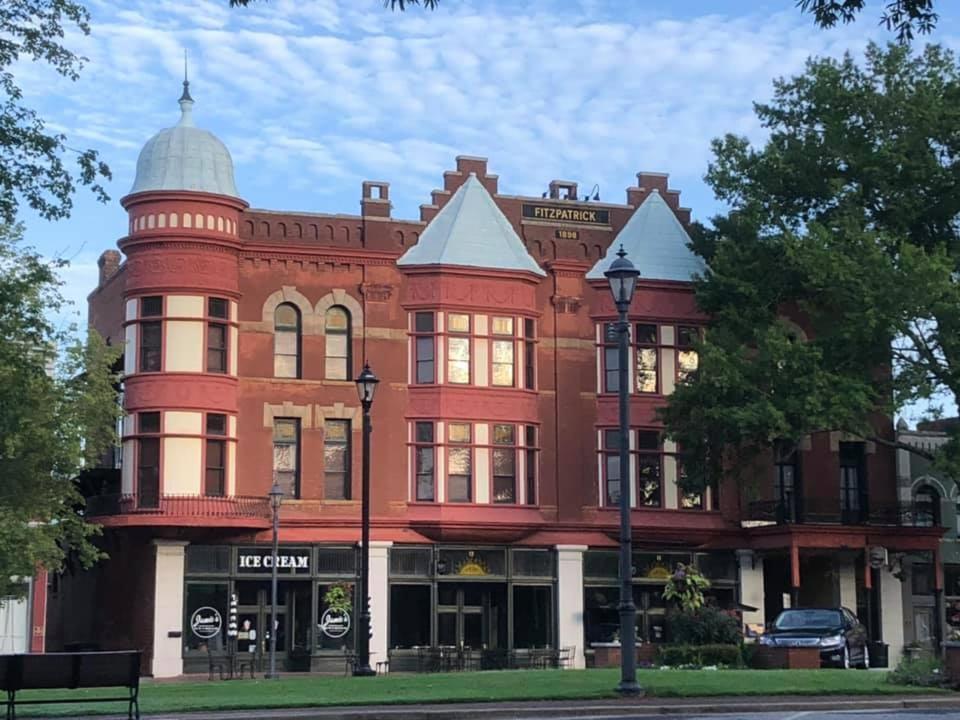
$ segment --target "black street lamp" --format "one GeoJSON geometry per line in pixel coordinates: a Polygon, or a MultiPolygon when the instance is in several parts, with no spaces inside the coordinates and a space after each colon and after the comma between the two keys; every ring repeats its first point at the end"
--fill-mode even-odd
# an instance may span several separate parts
{"type": "Polygon", "coordinates": [[[643,691],[636,679],[636,647],[635,643],[636,609],[633,601],[632,584],[632,550],[630,501],[632,480],[629,470],[629,441],[628,358],[629,326],[628,314],[637,281],[640,273],[628,258],[622,245],[615,260],[605,272],[619,317],[617,325],[619,358],[618,375],[619,405],[619,448],[620,572],[620,602],[618,607],[620,618],[621,678],[616,691],[622,695],[638,695],[643,691]]]}
{"type": "Polygon", "coordinates": [[[271,572],[271,608],[269,636],[269,673],[265,676],[270,679],[277,679],[276,666],[276,643],[277,629],[276,612],[278,601],[277,597],[278,591],[278,552],[279,512],[284,493],[282,489],[275,480],[268,494],[272,513],[272,549],[271,572]]]}
{"type": "Polygon", "coordinates": [[[375,672],[370,666],[370,653],[369,648],[370,634],[369,561],[370,529],[370,435],[372,431],[370,412],[376,388],[379,380],[369,368],[369,364],[365,364],[363,369],[355,381],[363,411],[362,454],[362,517],[360,611],[356,639],[356,660],[352,675],[359,676],[374,676],[375,672]]]}

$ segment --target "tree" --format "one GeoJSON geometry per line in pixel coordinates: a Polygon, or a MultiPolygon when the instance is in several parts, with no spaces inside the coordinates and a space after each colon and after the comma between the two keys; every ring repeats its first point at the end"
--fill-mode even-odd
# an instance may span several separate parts
{"type": "MultiPolygon", "coordinates": [[[[398,9],[402,12],[409,7],[422,5],[425,9],[434,10],[439,6],[440,0],[383,0],[384,6],[394,10],[398,9]]],[[[250,4],[251,0],[230,0],[230,7],[244,7],[250,4]]]]}
{"type": "Polygon", "coordinates": [[[73,337],[70,329],[57,329],[49,318],[63,307],[56,271],[64,263],[44,261],[35,251],[22,247],[22,227],[0,224],[0,597],[22,594],[24,587],[19,580],[33,575],[38,565],[52,571],[60,570],[68,553],[74,553],[82,566],[88,567],[101,556],[90,540],[100,530],[84,522],[81,497],[74,482],[83,465],[97,459],[115,442],[113,429],[119,410],[111,365],[118,355],[94,332],[83,343],[73,337]]]}
{"type": "MultiPolygon", "coordinates": [[[[796,441],[813,431],[838,430],[894,445],[888,422],[876,422],[910,403],[944,394],[956,400],[960,389],[960,157],[960,71],[952,53],[932,45],[916,56],[906,46],[868,47],[863,68],[851,58],[809,60],[803,75],[775,82],[773,101],[754,107],[770,138],[759,148],[732,134],[715,141],[706,180],[731,210],[694,234],[693,248],[706,260],[709,269],[695,284],[697,303],[712,321],[700,345],[699,375],[678,387],[662,414],[668,433],[684,448],[686,484],[691,490],[717,481],[725,470],[743,477],[755,456],[779,440],[796,441]]],[[[960,438],[956,433],[937,458],[949,472],[960,472],[960,438]]]]}
{"type": "Polygon", "coordinates": [[[72,197],[79,183],[90,187],[100,201],[107,201],[108,197],[99,179],[111,179],[110,170],[94,150],[73,150],[64,134],[48,131],[41,117],[22,102],[23,95],[13,71],[14,62],[27,58],[50,65],[61,76],[76,80],[85,60],[63,45],[64,26],[70,25],[89,35],[89,12],[74,0],[4,0],[0,5],[0,89],[3,95],[0,105],[0,222],[13,225],[20,203],[24,201],[44,219],[57,219],[69,216],[72,206],[72,197]],[[68,154],[76,155],[76,170],[70,170],[63,157],[68,154]]]}
{"type": "MultiPolygon", "coordinates": [[[[881,22],[888,30],[896,32],[898,39],[902,42],[907,42],[912,39],[915,31],[925,34],[931,32],[937,23],[938,16],[933,9],[933,0],[884,0],[885,4],[881,22]]],[[[849,23],[855,20],[864,7],[866,0],[797,0],[797,5],[805,12],[813,14],[815,22],[820,27],[827,28],[835,26],[838,22],[849,23]]]]}

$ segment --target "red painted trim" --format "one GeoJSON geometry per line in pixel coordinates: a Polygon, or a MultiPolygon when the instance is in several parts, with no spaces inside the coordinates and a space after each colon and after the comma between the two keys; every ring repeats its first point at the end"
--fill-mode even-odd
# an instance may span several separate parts
{"type": "Polygon", "coordinates": [[[31,598],[31,629],[29,641],[29,653],[45,653],[47,603],[48,599],[48,573],[45,569],[38,567],[33,578],[31,598]]]}
{"type": "Polygon", "coordinates": [[[179,190],[153,190],[126,195],[120,199],[121,206],[127,210],[136,205],[152,202],[175,201],[184,201],[216,204],[231,207],[239,212],[249,208],[249,203],[239,198],[206,192],[179,190]]]}

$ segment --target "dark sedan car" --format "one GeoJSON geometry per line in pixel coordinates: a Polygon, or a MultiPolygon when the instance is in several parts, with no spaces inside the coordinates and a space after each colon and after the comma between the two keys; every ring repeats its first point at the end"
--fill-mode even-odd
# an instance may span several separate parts
{"type": "Polygon", "coordinates": [[[820,649],[821,666],[854,667],[869,668],[869,656],[867,631],[852,612],[845,608],[796,608],[782,611],[759,641],[763,645],[779,647],[810,647],[820,649]]]}

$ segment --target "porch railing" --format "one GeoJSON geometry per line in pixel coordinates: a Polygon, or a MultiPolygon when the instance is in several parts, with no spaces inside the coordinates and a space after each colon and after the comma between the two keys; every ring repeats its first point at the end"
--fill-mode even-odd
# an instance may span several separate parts
{"type": "Polygon", "coordinates": [[[269,499],[258,497],[223,497],[192,495],[174,495],[170,494],[141,497],[134,495],[108,494],[89,497],[86,503],[86,516],[91,517],[102,517],[128,514],[143,515],[165,515],[177,517],[197,517],[220,518],[235,517],[265,519],[269,518],[271,513],[269,499]]]}
{"type": "Polygon", "coordinates": [[[821,524],[929,527],[938,524],[934,503],[922,502],[869,503],[865,508],[842,508],[839,499],[792,498],[787,500],[774,500],[754,501],[749,504],[747,520],[773,522],[777,524],[821,524]]]}

